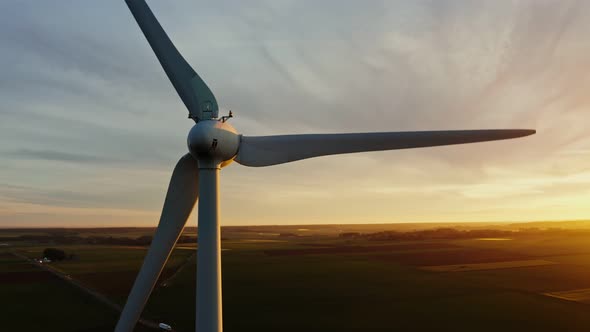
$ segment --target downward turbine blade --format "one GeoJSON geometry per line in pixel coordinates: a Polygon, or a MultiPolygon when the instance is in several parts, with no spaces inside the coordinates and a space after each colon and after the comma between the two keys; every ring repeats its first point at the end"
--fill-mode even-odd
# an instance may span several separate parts
{"type": "Polygon", "coordinates": [[[507,129],[503,130],[480,130],[446,131],[396,132],[368,133],[291,135],[251,137],[242,136],[238,154],[235,160],[242,165],[257,167],[274,165],[309,158],[327,155],[375,151],[415,148],[470,143],[515,138],[534,134],[535,130],[515,129],[507,129]]]}
{"type": "Polygon", "coordinates": [[[173,44],[144,0],[125,0],[130,10],[174,87],[189,111],[189,117],[196,121],[218,117],[218,107],[217,102],[211,90],[187,62],[173,44]]]}
{"type": "Polygon", "coordinates": [[[152,242],[139,273],[136,279],[114,332],[131,332],[137,322],[155,284],[173,248],[181,233],[198,197],[198,162],[188,153],[181,158],[174,169],[162,211],[161,218],[152,242]]]}

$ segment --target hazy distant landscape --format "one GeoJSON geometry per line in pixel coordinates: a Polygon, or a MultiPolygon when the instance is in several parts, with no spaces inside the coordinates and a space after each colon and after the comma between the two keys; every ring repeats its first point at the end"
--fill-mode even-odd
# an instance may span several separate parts
{"type": "MultiPolygon", "coordinates": [[[[569,222],[353,225],[257,226],[222,227],[224,330],[229,331],[413,331],[442,330],[465,331],[590,331],[590,221],[569,222]]],[[[0,293],[2,297],[3,326],[8,330],[81,331],[112,331],[118,317],[117,305],[123,305],[150,242],[154,228],[128,228],[54,229],[0,229],[0,293]],[[64,260],[38,263],[47,248],[55,248],[66,253],[64,260]]],[[[150,323],[166,322],[177,331],[194,331],[195,297],[196,228],[186,228],[163,273],[144,314],[145,323],[136,331],[151,331],[150,323]]]]}

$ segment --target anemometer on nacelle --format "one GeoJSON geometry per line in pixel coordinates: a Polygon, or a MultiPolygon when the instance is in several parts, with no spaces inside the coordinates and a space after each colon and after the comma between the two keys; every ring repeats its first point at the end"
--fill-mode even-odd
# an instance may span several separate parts
{"type": "Polygon", "coordinates": [[[233,114],[231,110],[229,110],[229,112],[227,116],[222,116],[221,118],[221,122],[225,123],[225,122],[231,118],[233,118],[233,114]]]}

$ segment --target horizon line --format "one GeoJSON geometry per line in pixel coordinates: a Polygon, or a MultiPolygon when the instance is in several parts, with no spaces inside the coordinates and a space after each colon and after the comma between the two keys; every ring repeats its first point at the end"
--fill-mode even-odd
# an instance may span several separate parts
{"type": "MultiPolygon", "coordinates": [[[[336,223],[314,224],[258,224],[236,225],[226,225],[220,227],[258,227],[287,226],[339,226],[360,226],[383,225],[410,224],[500,224],[543,223],[555,223],[578,222],[590,222],[590,218],[588,219],[576,219],[542,220],[520,221],[510,221],[506,220],[502,221],[456,221],[458,222],[446,221],[420,222],[394,222],[372,223],[336,223]]],[[[83,226],[79,227],[59,226],[0,226],[0,230],[9,229],[86,229],[109,228],[156,228],[157,224],[153,226],[83,226]]],[[[186,226],[183,228],[199,228],[196,226],[186,226]]]]}

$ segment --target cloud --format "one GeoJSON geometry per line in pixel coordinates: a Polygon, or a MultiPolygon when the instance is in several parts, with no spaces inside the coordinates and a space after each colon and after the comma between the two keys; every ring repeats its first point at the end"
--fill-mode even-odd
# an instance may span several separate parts
{"type": "MultiPolygon", "coordinates": [[[[203,6],[188,0],[171,3],[148,2],[184,56],[212,88],[223,110],[233,109],[235,127],[246,135],[334,132],[535,127],[539,134],[525,139],[474,145],[332,157],[259,170],[234,166],[224,170],[223,185],[228,222],[237,223],[312,221],[363,221],[362,205],[371,220],[431,219],[464,217],[521,215],[523,210],[507,200],[526,206],[562,201],[560,197],[588,197],[583,189],[562,181],[585,173],[584,151],[590,150],[590,139],[587,134],[590,74],[580,68],[590,67],[590,47],[583,38],[590,29],[590,3],[583,1],[542,1],[500,2],[442,1],[382,2],[328,1],[312,4],[305,1],[255,1],[247,3],[227,0],[203,6]],[[489,170],[505,170],[512,176],[508,184],[501,173],[489,170]],[[464,207],[467,199],[474,208],[464,207]]],[[[187,113],[122,1],[89,4],[68,0],[34,3],[11,0],[0,3],[0,100],[0,181],[5,202],[19,202],[56,208],[105,209],[111,207],[158,211],[174,163],[186,150],[185,137],[192,124],[186,117],[187,113]]],[[[21,216],[19,221],[40,222],[49,215],[21,216]]],[[[0,217],[0,224],[11,222],[9,217],[0,217]]]]}
{"type": "Polygon", "coordinates": [[[9,153],[14,156],[19,157],[26,159],[35,159],[44,160],[65,162],[84,163],[100,163],[108,161],[108,159],[104,159],[96,156],[57,151],[45,150],[36,150],[20,149],[9,153]]]}

